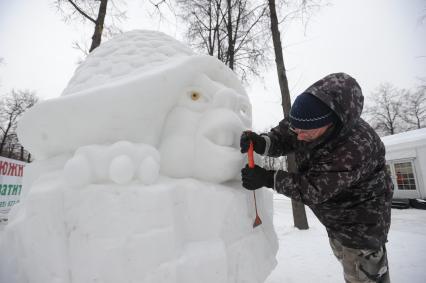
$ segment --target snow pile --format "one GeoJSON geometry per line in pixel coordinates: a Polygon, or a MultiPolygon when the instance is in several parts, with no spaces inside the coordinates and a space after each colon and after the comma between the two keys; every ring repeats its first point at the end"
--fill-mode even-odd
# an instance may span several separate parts
{"type": "Polygon", "coordinates": [[[263,189],[256,192],[258,210],[263,222],[261,226],[254,228],[255,210],[253,194],[242,188],[238,176],[246,158],[239,153],[239,134],[251,126],[251,106],[246,93],[233,73],[215,58],[208,56],[197,56],[177,41],[163,34],[149,31],[134,31],[119,36],[103,45],[81,65],[61,97],[38,104],[23,116],[18,129],[20,141],[35,154],[37,160],[27,167],[24,178],[25,196],[9,215],[9,223],[0,236],[0,282],[70,283],[75,282],[125,282],[180,283],[263,282],[276,265],[277,239],[272,223],[272,192],[263,189]],[[117,74],[116,64],[121,66],[117,74]]]}

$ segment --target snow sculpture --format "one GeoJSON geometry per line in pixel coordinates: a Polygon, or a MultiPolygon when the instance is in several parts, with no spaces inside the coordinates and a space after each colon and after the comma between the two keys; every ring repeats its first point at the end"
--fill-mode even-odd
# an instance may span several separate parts
{"type": "Polygon", "coordinates": [[[272,193],[263,189],[256,192],[258,208],[263,224],[253,230],[252,224],[255,217],[253,194],[243,189],[236,178],[244,162],[244,156],[239,153],[239,138],[241,131],[251,127],[251,105],[244,90],[233,72],[213,57],[196,55],[181,43],[162,33],[150,31],[131,31],[105,42],[80,65],[61,97],[40,103],[27,112],[20,122],[18,132],[20,140],[37,158],[25,170],[24,188],[27,194],[9,215],[9,222],[0,239],[0,282],[69,283],[76,282],[229,283],[262,283],[276,264],[277,241],[272,222],[272,193]]]}
{"type": "Polygon", "coordinates": [[[174,177],[193,177],[207,181],[220,182],[232,179],[239,173],[242,162],[242,157],[238,150],[238,140],[241,130],[251,127],[251,107],[247,95],[233,72],[218,60],[210,56],[198,56],[178,41],[161,33],[132,31],[107,42],[96,50],[81,64],[60,98],[50,100],[35,106],[21,120],[18,132],[21,142],[39,159],[45,159],[66,152],[71,153],[81,146],[94,144],[113,143],[121,140],[152,145],[160,150],[163,160],[161,168],[164,174],[174,177]]]}

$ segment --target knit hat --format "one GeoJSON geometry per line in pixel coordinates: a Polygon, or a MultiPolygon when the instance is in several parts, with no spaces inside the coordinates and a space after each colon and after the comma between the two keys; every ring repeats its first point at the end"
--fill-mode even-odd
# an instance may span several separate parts
{"type": "Polygon", "coordinates": [[[331,123],[335,122],[337,118],[335,113],[324,103],[319,99],[313,95],[309,93],[301,93],[296,99],[290,111],[290,122],[292,127],[305,130],[312,129],[320,128],[331,123]]]}

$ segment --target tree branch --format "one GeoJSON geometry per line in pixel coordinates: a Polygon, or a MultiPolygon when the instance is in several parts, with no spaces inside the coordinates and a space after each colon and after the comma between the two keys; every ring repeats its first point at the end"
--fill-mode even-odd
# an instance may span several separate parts
{"type": "Polygon", "coordinates": [[[86,18],[91,21],[92,21],[95,25],[97,21],[95,20],[86,13],[71,0],[68,0],[69,3],[82,15],[86,18]]]}

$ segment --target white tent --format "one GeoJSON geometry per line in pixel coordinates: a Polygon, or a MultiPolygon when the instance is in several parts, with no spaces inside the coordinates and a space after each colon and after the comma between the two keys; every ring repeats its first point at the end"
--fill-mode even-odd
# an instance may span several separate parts
{"type": "Polygon", "coordinates": [[[395,188],[394,195],[394,199],[401,199],[426,198],[426,128],[424,128],[384,137],[383,136],[382,140],[386,148],[386,154],[387,166],[391,173],[395,188]]]}

